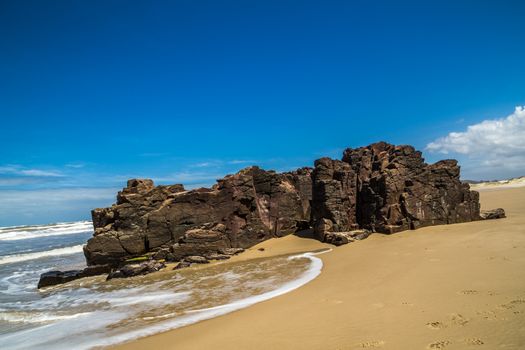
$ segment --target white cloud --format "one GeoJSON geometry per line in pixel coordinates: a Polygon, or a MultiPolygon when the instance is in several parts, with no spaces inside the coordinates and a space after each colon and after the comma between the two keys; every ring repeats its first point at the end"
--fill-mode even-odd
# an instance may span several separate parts
{"type": "Polygon", "coordinates": [[[191,164],[190,167],[203,168],[215,166],[217,166],[217,162],[200,162],[202,163],[191,164]]]}
{"type": "Polygon", "coordinates": [[[464,164],[465,170],[479,177],[488,176],[508,177],[521,175],[525,175],[525,110],[524,106],[518,106],[512,114],[504,118],[488,120],[467,127],[465,131],[451,133],[428,144],[426,150],[436,153],[462,155],[466,158],[464,164]]]}
{"type": "Polygon", "coordinates": [[[234,159],[236,160],[231,160],[226,163],[233,165],[244,164],[254,164],[258,162],[254,160],[252,160],[246,159],[248,160],[234,159]]]}
{"type": "Polygon", "coordinates": [[[75,169],[79,169],[85,167],[85,164],[83,163],[69,163],[65,165],[66,167],[75,169]]]}
{"type": "Polygon", "coordinates": [[[18,174],[27,176],[48,177],[61,177],[65,175],[55,171],[47,171],[36,169],[29,169],[25,170],[19,170],[18,174]]]}
{"type": "Polygon", "coordinates": [[[0,174],[15,175],[20,176],[43,177],[63,177],[64,175],[57,171],[52,171],[37,169],[26,169],[18,165],[10,165],[6,166],[0,166],[0,174]]]}

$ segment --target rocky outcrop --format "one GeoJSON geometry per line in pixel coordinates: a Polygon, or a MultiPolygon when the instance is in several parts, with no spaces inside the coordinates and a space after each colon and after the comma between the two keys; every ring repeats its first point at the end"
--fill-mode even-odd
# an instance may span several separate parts
{"type": "Polygon", "coordinates": [[[271,171],[265,171],[257,167],[250,167],[234,175],[226,176],[210,189],[203,188],[189,191],[184,190],[183,185],[163,186],[154,186],[151,180],[130,179],[126,188],[118,194],[116,204],[109,208],[96,209],[92,211],[95,234],[88,242],[84,250],[88,264],[109,264],[116,266],[126,258],[168,248],[175,260],[180,260],[186,256],[195,255],[204,256],[220,252],[228,248],[246,248],[272,237],[277,237],[295,232],[310,225],[311,177],[311,169],[305,168],[290,173],[278,173],[271,171]]]}
{"type": "Polygon", "coordinates": [[[316,161],[313,179],[313,215],[317,234],[322,239],[327,232],[352,230],[357,227],[367,229],[374,232],[389,233],[431,225],[465,222],[480,219],[479,195],[459,180],[460,169],[455,160],[445,160],[429,165],[425,163],[420,152],[415,150],[412,146],[395,146],[384,142],[380,142],[366,147],[344,150],[342,161],[325,158],[316,161]]]}
{"type": "Polygon", "coordinates": [[[132,179],[117,196],[117,202],[111,207],[92,210],[95,234],[88,242],[84,250],[88,264],[106,264],[117,266],[127,258],[145,255],[154,259],[174,260],[188,265],[187,257],[196,256],[209,260],[213,257],[227,258],[229,251],[246,248],[273,237],[277,237],[312,228],[319,239],[336,244],[343,244],[367,237],[370,232],[390,233],[432,225],[480,220],[479,195],[459,180],[460,169],[455,160],[445,160],[430,165],[425,163],[420,152],[409,146],[396,146],[381,142],[365,147],[345,150],[341,160],[322,158],[316,161],[313,168],[302,168],[292,172],[280,173],[250,167],[221,179],[211,188],[187,190],[181,185],[155,186],[151,180],[132,179]]]}

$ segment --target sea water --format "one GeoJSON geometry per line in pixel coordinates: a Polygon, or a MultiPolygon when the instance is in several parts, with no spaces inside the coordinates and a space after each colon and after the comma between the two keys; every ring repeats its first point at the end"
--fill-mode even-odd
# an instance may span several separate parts
{"type": "Polygon", "coordinates": [[[166,269],[158,273],[130,278],[105,281],[105,275],[80,279],[66,284],[38,290],[36,286],[41,273],[51,270],[79,269],[86,266],[81,246],[93,235],[92,223],[87,221],[46,225],[10,227],[0,228],[0,342],[2,349],[86,349],[114,344],[172,329],[224,314],[285,293],[297,288],[315,278],[321,271],[322,261],[311,253],[258,259],[232,263],[218,263],[210,266],[177,270],[166,269]]]}

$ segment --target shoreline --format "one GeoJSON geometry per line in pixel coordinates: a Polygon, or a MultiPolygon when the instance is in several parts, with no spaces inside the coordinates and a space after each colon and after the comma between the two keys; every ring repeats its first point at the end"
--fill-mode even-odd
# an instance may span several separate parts
{"type": "MultiPolygon", "coordinates": [[[[237,348],[265,349],[271,347],[281,349],[348,349],[371,348],[402,349],[410,348],[459,349],[477,345],[515,349],[525,346],[525,202],[525,187],[480,192],[482,208],[504,207],[508,215],[506,219],[427,227],[412,231],[406,231],[389,236],[374,234],[366,240],[335,248],[332,252],[322,255],[323,271],[318,277],[296,290],[231,313],[165,332],[113,346],[112,348],[127,350],[149,348],[180,349],[225,348],[233,346],[237,348]]],[[[305,251],[328,245],[313,240],[288,236],[264,242],[235,257],[236,261],[271,255],[293,254],[293,249],[305,251]]]]}

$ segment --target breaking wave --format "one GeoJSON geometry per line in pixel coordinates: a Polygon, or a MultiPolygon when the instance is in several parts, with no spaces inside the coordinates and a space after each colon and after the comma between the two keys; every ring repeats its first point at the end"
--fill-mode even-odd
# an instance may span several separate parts
{"type": "Polygon", "coordinates": [[[4,303],[5,310],[0,310],[0,323],[10,327],[20,324],[24,328],[4,335],[3,344],[12,350],[31,348],[60,350],[65,349],[87,349],[108,346],[188,325],[229,313],[290,292],[310,282],[320,274],[323,265],[322,260],[315,256],[322,252],[299,254],[287,257],[277,257],[231,264],[218,264],[205,269],[167,271],[162,276],[153,274],[121,281],[117,279],[109,282],[73,283],[66,288],[56,288],[47,296],[28,303],[4,303]]]}
{"type": "Polygon", "coordinates": [[[83,251],[83,245],[76,245],[74,246],[61,248],[38,252],[11,255],[1,256],[0,259],[0,265],[15,263],[47,257],[67,255],[75,254],[83,251]]]}
{"type": "Polygon", "coordinates": [[[9,241],[20,240],[44,237],[74,234],[86,232],[93,233],[92,221],[79,221],[81,222],[61,223],[46,225],[23,226],[3,227],[0,228],[0,241],[9,241]]]}

